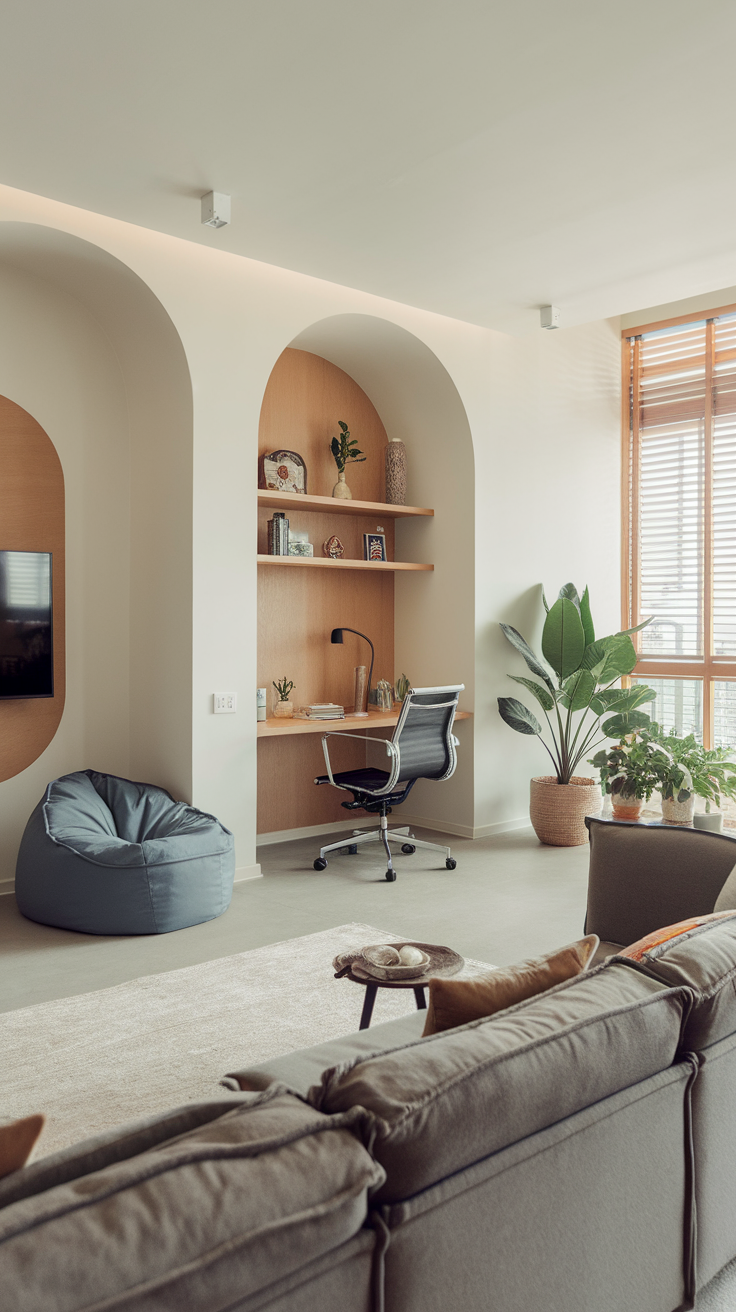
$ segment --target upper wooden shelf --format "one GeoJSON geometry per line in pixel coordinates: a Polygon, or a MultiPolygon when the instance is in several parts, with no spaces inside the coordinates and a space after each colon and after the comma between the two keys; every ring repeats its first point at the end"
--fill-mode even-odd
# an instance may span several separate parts
{"type": "Polygon", "coordinates": [[[304,495],[296,493],[280,492],[258,489],[257,496],[259,505],[280,510],[293,509],[309,510],[341,514],[366,515],[389,518],[418,517],[434,517],[434,509],[394,505],[379,502],[352,500],[341,500],[331,497],[304,495]]]}
{"type": "Polygon", "coordinates": [[[304,557],[257,554],[257,563],[287,567],[330,568],[391,572],[404,571],[434,571],[434,564],[390,561],[368,561],[361,559],[318,557],[304,557]]]}

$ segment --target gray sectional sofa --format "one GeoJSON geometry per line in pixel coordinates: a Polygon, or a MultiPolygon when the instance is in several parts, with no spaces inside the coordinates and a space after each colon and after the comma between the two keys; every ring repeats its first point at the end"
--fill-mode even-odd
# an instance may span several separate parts
{"type": "Polygon", "coordinates": [[[221,1100],[185,1107],[48,1157],[0,1181],[0,1306],[22,1312],[370,1312],[618,1312],[622,1308],[659,1312],[692,1307],[697,1285],[736,1253],[736,1120],[732,1094],[736,1048],[736,915],[694,929],[641,962],[613,960],[493,1017],[422,1039],[423,1013],[231,1075],[221,1100]]]}

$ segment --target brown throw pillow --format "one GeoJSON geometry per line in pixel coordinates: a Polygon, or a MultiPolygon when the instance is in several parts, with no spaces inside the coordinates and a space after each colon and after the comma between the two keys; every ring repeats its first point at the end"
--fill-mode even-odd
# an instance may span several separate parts
{"type": "Polygon", "coordinates": [[[23,1166],[27,1161],[46,1120],[42,1114],[35,1114],[10,1123],[0,1124],[0,1179],[23,1166]]]}
{"type": "Polygon", "coordinates": [[[470,979],[433,978],[429,982],[429,1003],[423,1037],[456,1027],[477,1019],[488,1017],[517,1003],[542,993],[587,969],[599,943],[598,935],[588,935],[580,940],[541,957],[470,979]]]}

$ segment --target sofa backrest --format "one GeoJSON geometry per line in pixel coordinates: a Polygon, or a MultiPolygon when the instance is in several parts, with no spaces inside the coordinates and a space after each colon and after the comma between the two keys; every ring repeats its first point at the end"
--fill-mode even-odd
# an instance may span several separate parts
{"type": "Polygon", "coordinates": [[[321,1111],[336,1115],[361,1106],[377,1117],[372,1150],[389,1177],[375,1197],[383,1203],[402,1200],[483,1158],[671,1065],[678,1047],[683,1012],[691,998],[685,989],[670,988],[619,963],[595,969],[495,1016],[425,1038],[392,1051],[358,1059],[324,1072],[321,1083],[310,1092],[310,1099],[321,1111]]]}
{"type": "Polygon", "coordinates": [[[700,1051],[736,1032],[736,911],[721,913],[651,946],[634,944],[613,961],[625,962],[668,986],[685,986],[692,990],[694,999],[683,1025],[682,1047],[690,1051],[700,1051]]]}
{"type": "Polygon", "coordinates": [[[672,826],[645,825],[586,817],[590,838],[590,858],[586,933],[596,933],[603,942],[630,944],[654,930],[690,916],[699,916],[713,911],[716,899],[736,861],[736,840],[728,835],[672,826]]]}
{"type": "Polygon", "coordinates": [[[0,1290],[2,1306],[17,1312],[74,1312],[94,1306],[118,1306],[118,1296],[129,1312],[169,1308],[200,1312],[232,1306],[336,1248],[357,1234],[366,1218],[368,1194],[384,1177],[363,1144],[366,1118],[362,1112],[329,1119],[277,1086],[262,1094],[240,1095],[175,1111],[41,1161],[0,1181],[0,1290]]]}

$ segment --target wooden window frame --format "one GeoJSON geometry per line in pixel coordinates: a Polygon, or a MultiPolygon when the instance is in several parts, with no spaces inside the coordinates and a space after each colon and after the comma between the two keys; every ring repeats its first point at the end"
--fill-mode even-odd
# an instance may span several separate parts
{"type": "MultiPolygon", "coordinates": [[[[639,338],[651,332],[688,323],[706,322],[705,439],[704,461],[703,584],[703,658],[659,660],[641,655],[632,673],[637,678],[689,679],[702,681],[703,743],[707,749],[714,745],[714,710],[713,683],[720,680],[736,680],[736,659],[718,659],[713,656],[713,457],[712,386],[715,349],[715,320],[723,315],[736,314],[736,303],[622,329],[622,568],[621,572],[622,630],[640,623],[639,530],[639,472],[640,450],[638,410],[632,406],[632,385],[637,386],[639,363],[639,338]]],[[[634,634],[633,639],[638,656],[640,652],[640,634],[634,634]]]]}

